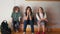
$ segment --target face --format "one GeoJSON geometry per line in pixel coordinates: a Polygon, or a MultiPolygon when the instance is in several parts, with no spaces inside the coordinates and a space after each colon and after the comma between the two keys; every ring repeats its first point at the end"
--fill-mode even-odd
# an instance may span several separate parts
{"type": "Polygon", "coordinates": [[[42,14],[42,9],[40,8],[39,7],[38,12],[41,12],[42,14]]]}
{"type": "Polygon", "coordinates": [[[15,8],[15,12],[17,13],[18,12],[18,8],[15,8]]]}
{"type": "Polygon", "coordinates": [[[28,15],[30,12],[30,8],[28,8],[27,11],[28,15]]]}

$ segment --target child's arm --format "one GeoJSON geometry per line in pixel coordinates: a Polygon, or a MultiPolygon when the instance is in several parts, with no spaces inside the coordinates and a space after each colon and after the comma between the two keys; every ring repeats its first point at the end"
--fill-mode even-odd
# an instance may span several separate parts
{"type": "Polygon", "coordinates": [[[13,20],[13,14],[12,12],[11,19],[11,23],[13,20]]]}
{"type": "Polygon", "coordinates": [[[48,22],[46,12],[45,13],[44,18],[40,19],[43,20],[44,20],[48,22]]]}
{"type": "Polygon", "coordinates": [[[19,13],[19,21],[20,21],[22,17],[22,13],[20,11],[19,13]]]}
{"type": "Polygon", "coordinates": [[[19,17],[19,22],[21,18],[22,17],[19,17]]]}
{"type": "Polygon", "coordinates": [[[27,17],[24,13],[23,20],[27,20],[28,15],[27,17]]]}
{"type": "Polygon", "coordinates": [[[40,20],[39,16],[36,14],[37,21],[38,20],[40,20]]]}

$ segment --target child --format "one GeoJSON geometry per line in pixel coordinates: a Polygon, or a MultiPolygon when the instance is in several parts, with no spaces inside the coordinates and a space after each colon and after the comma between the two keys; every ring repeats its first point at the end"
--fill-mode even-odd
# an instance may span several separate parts
{"type": "Polygon", "coordinates": [[[32,20],[32,15],[33,17],[32,12],[32,10],[30,6],[29,5],[26,9],[24,20],[24,30],[23,34],[26,34],[26,29],[28,22],[31,26],[31,30],[32,34],[34,34],[34,26],[32,20]]]}
{"type": "Polygon", "coordinates": [[[38,30],[37,34],[40,34],[40,27],[41,25],[43,30],[42,34],[45,34],[45,21],[47,21],[46,17],[47,19],[46,14],[44,11],[42,7],[40,7],[37,12],[36,15],[37,20],[38,30]]]}
{"type": "Polygon", "coordinates": [[[17,6],[16,5],[13,9],[13,12],[11,16],[12,18],[13,24],[13,28],[15,32],[18,32],[20,23],[19,24],[20,20],[21,16],[22,16],[20,10],[21,9],[17,6]]]}

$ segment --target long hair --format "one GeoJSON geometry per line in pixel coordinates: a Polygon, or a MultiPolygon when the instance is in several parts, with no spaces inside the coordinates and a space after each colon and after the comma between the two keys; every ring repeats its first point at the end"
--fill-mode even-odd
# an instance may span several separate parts
{"type": "MultiPolygon", "coordinates": [[[[44,16],[44,9],[42,7],[38,7],[41,8],[43,14],[44,16]]],[[[39,12],[39,9],[38,10],[39,12]]]]}
{"type": "Polygon", "coordinates": [[[18,6],[14,6],[13,11],[14,13],[17,7],[19,13],[20,9],[18,6]]]}
{"type": "Polygon", "coordinates": [[[32,16],[32,10],[30,6],[27,6],[26,9],[25,14],[27,17],[27,11],[29,7],[31,9],[29,10],[32,16]]]}

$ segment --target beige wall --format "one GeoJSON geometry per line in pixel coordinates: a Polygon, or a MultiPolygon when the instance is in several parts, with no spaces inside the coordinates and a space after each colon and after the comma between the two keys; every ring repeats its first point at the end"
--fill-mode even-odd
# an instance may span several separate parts
{"type": "Polygon", "coordinates": [[[60,0],[25,0],[28,1],[60,1],[60,0]]]}
{"type": "Polygon", "coordinates": [[[11,20],[11,16],[10,18],[11,15],[13,6],[17,5],[20,6],[22,12],[23,11],[24,12],[26,7],[29,6],[31,6],[33,11],[35,12],[35,8],[36,9],[41,6],[41,7],[45,8],[44,9],[47,13],[48,19],[50,24],[51,23],[54,25],[50,27],[53,28],[60,28],[60,24],[59,26],[60,22],[60,2],[58,2],[54,1],[56,2],[51,1],[53,2],[45,1],[28,1],[30,2],[23,0],[14,0],[16,1],[12,0],[1,0],[0,3],[0,25],[2,21],[6,19],[7,21],[11,20]]]}

